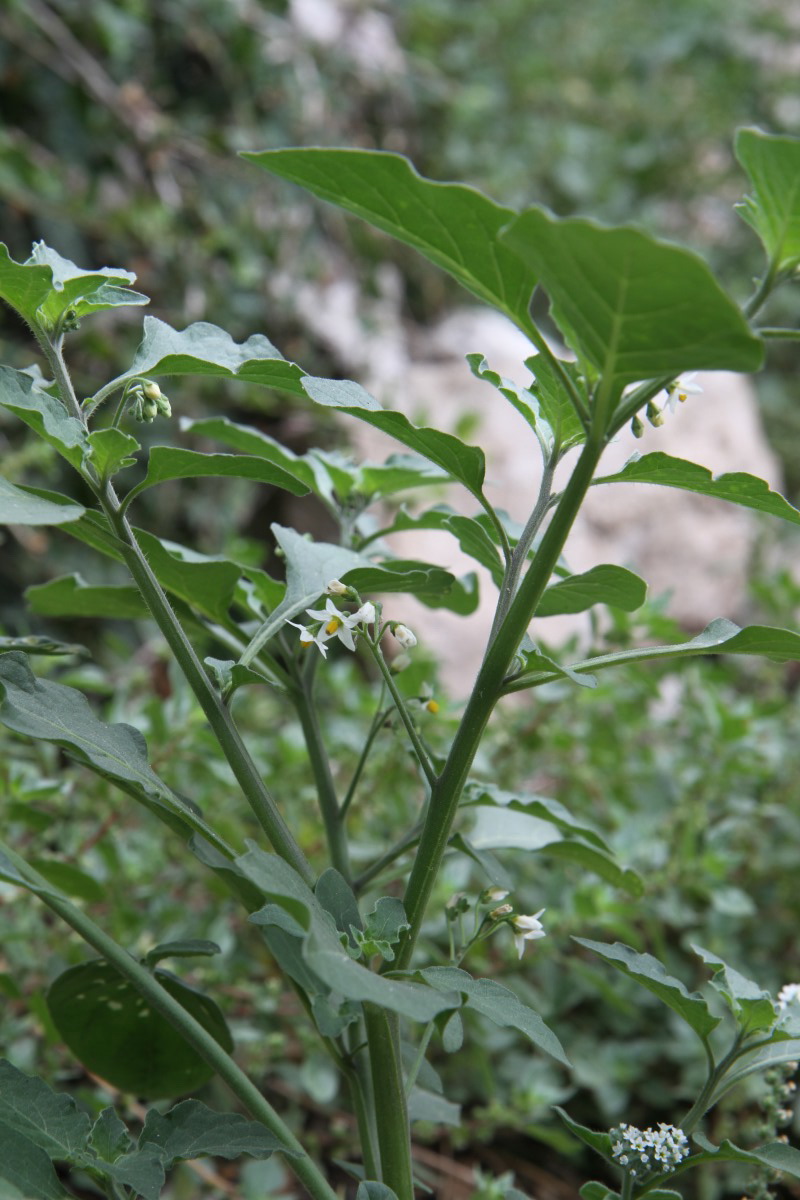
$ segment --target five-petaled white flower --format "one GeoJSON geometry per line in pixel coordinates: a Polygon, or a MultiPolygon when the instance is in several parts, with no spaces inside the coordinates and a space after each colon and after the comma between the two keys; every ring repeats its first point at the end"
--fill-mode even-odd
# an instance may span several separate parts
{"type": "Polygon", "coordinates": [[[308,615],[323,623],[319,635],[325,642],[335,637],[345,645],[348,650],[355,651],[355,644],[351,630],[355,622],[355,614],[349,615],[339,611],[331,598],[326,601],[325,609],[306,609],[308,615]]]}
{"type": "Polygon", "coordinates": [[[520,958],[523,954],[526,941],[533,940],[546,936],[546,932],[539,919],[545,910],[544,908],[532,916],[520,914],[515,916],[511,923],[515,931],[514,941],[520,958]]]}
{"type": "Polygon", "coordinates": [[[698,372],[692,372],[684,378],[677,379],[667,387],[667,397],[666,407],[671,413],[675,413],[678,402],[685,402],[689,394],[703,394],[703,387],[693,382],[698,372]]]}
{"type": "Polygon", "coordinates": [[[324,630],[320,630],[316,634],[309,628],[296,622],[290,621],[287,623],[300,630],[299,640],[303,648],[315,644],[325,658],[327,655],[327,648],[325,644],[324,630]]]}

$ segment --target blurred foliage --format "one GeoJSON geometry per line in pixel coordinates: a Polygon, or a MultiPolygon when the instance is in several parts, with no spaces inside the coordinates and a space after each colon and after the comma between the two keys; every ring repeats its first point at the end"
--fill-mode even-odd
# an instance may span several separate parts
{"type": "MultiPolygon", "coordinates": [[[[609,220],[634,220],[709,250],[722,277],[744,278],[756,242],[731,211],[744,186],[730,146],[737,123],[797,133],[797,12],[779,0],[598,0],[591,6],[554,0],[407,0],[401,5],[342,2],[328,22],[304,18],[315,6],[240,0],[5,0],[0,13],[0,196],[4,239],[19,260],[40,237],[84,265],[129,265],[171,324],[217,320],[239,338],[263,329],[288,357],[321,374],[340,366],[322,335],[309,336],[298,299],[303,285],[355,274],[362,289],[362,322],[381,286],[377,263],[387,258],[404,272],[404,316],[428,321],[455,298],[448,284],[403,250],[236,160],[236,151],[297,143],[375,146],[407,153],[426,175],[470,181],[509,205],[536,201],[609,220]]],[[[690,940],[718,947],[768,987],[785,981],[778,968],[792,960],[800,911],[796,885],[798,720],[792,673],[719,662],[709,669],[629,667],[591,692],[551,684],[536,704],[508,705],[476,768],[486,778],[547,793],[593,822],[649,883],[641,903],[542,855],[507,860],[520,910],[547,908],[548,932],[518,973],[511,939],[496,938],[474,956],[538,1007],[582,1069],[573,1079],[544,1064],[506,1030],[481,1030],[455,1058],[437,1063],[467,1114],[464,1130],[437,1144],[474,1160],[497,1142],[530,1158],[530,1136],[566,1154],[566,1141],[548,1106],[568,1100],[576,1118],[656,1122],[682,1105],[694,1080],[694,1045],[645,998],[575,952],[569,933],[623,940],[658,954],[692,987],[690,940]]],[[[260,940],[214,883],[152,820],[53,750],[5,738],[0,754],[0,786],[11,840],[24,854],[76,863],[105,889],[96,916],[131,950],[179,937],[210,937],[223,947],[220,957],[183,970],[214,993],[232,1022],[242,1060],[309,1115],[312,1136],[344,1159],[351,1152],[328,1067],[306,1056],[313,1043],[290,997],[280,993],[260,940]]],[[[111,627],[101,634],[79,622],[57,634],[91,644],[112,675],[83,666],[49,668],[96,698],[108,720],[128,720],[146,733],[165,779],[214,814],[222,832],[237,842],[249,823],[194,704],[166,668],[150,628],[111,627]]],[[[95,1111],[108,1097],[62,1056],[43,1004],[46,983],[85,952],[39,911],[0,887],[0,916],[7,915],[0,965],[0,1042],[18,1066],[61,1079],[95,1111]]],[[[312,849],[319,832],[300,732],[278,697],[249,690],[238,715],[259,756],[312,849]]],[[[159,532],[210,550],[222,548],[260,560],[264,515],[237,484],[221,493],[183,487],[180,506],[160,505],[159,532]]],[[[359,665],[341,660],[320,689],[323,720],[343,779],[352,770],[373,708],[359,665]]],[[[400,739],[383,730],[370,770],[381,783],[380,808],[355,803],[352,822],[380,848],[407,822],[407,763],[400,739]]],[[[57,532],[27,530],[0,546],[0,604],[50,573],[67,543],[57,532]]],[[[79,384],[117,369],[138,341],[139,317],[98,318],[76,344],[73,365],[79,384]]],[[[800,488],[800,417],[782,348],[759,388],[794,491],[800,488]]],[[[55,467],[50,452],[23,442],[5,417],[0,427],[4,474],[42,482],[55,467]]],[[[266,428],[297,447],[309,438],[310,422],[246,390],[235,403],[258,410],[266,428]]],[[[790,580],[768,577],[758,585],[760,603],[774,622],[791,624],[800,599],[790,580]]],[[[439,914],[452,892],[485,886],[464,860],[453,857],[440,884],[439,914]]],[[[27,332],[0,313],[5,360],[21,366],[32,357],[27,332]]],[[[664,619],[653,609],[636,631],[670,638],[664,619]]],[[[756,1097],[746,1091],[729,1101],[733,1115],[757,1113],[756,1097]]],[[[445,705],[426,735],[446,740],[448,719],[445,705]]],[[[622,620],[605,637],[622,645],[634,629],[622,620]]],[[[29,631],[15,604],[0,615],[23,633],[29,631]]],[[[175,1195],[199,1195],[197,1180],[175,1180],[175,1195]]],[[[424,664],[408,687],[436,678],[424,664]]],[[[429,934],[446,942],[443,915],[429,934]]],[[[707,1183],[703,1200],[723,1193],[707,1183]]]]}

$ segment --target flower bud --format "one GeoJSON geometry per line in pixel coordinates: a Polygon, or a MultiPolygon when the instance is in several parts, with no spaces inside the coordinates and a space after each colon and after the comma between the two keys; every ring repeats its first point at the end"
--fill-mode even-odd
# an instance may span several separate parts
{"type": "Polygon", "coordinates": [[[350,591],[350,589],[338,579],[333,579],[328,582],[325,591],[326,594],[331,596],[338,595],[347,595],[350,591]]]}
{"type": "Polygon", "coordinates": [[[509,915],[513,912],[513,907],[511,904],[505,903],[490,911],[489,915],[490,919],[497,921],[509,915]]]}
{"type": "Polygon", "coordinates": [[[634,437],[638,439],[643,437],[645,430],[644,424],[638,416],[634,416],[631,423],[631,431],[634,437]]]}
{"type": "Polygon", "coordinates": [[[654,428],[658,428],[664,424],[664,420],[663,413],[651,400],[647,405],[646,411],[647,419],[654,428]]]}
{"type": "Polygon", "coordinates": [[[413,649],[417,644],[417,639],[413,632],[405,625],[401,623],[396,623],[392,630],[394,636],[401,647],[405,650],[413,649]]]}
{"type": "Polygon", "coordinates": [[[146,398],[151,401],[157,401],[163,396],[159,385],[154,381],[147,380],[143,383],[142,388],[143,393],[146,398]]]}
{"type": "Polygon", "coordinates": [[[482,897],[485,902],[497,903],[506,899],[510,893],[508,889],[497,887],[491,887],[484,892],[482,897]]]}
{"type": "Polygon", "coordinates": [[[410,655],[404,652],[397,655],[392,660],[390,664],[391,671],[396,674],[401,672],[411,665],[412,660],[410,655]]]}
{"type": "Polygon", "coordinates": [[[374,624],[376,617],[376,610],[375,605],[371,602],[365,602],[357,611],[354,615],[354,619],[365,625],[374,624]]]}

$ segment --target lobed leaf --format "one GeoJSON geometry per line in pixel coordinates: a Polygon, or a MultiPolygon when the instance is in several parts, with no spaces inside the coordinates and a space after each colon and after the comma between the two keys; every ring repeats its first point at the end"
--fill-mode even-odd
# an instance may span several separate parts
{"type": "Polygon", "coordinates": [[[85,1152],[91,1129],[91,1123],[87,1114],[79,1111],[72,1097],[52,1090],[42,1079],[26,1075],[4,1059],[0,1059],[0,1125],[15,1132],[45,1152],[51,1159],[69,1161],[79,1159],[85,1152]]]}
{"type": "Polygon", "coordinates": [[[763,358],[762,342],[752,334],[738,306],[726,296],[703,261],[693,253],[631,227],[608,228],[583,218],[558,218],[540,208],[530,208],[509,224],[501,238],[538,276],[551,301],[553,316],[566,340],[588,369],[597,373],[617,396],[627,384],[663,375],[677,375],[684,371],[724,369],[743,372],[758,370],[763,358]]]}
{"type": "Polygon", "coordinates": [[[123,305],[141,305],[149,303],[148,298],[126,286],[135,281],[136,275],[121,269],[104,267],[97,271],[84,271],[41,241],[34,244],[31,256],[21,265],[10,257],[7,247],[0,243],[0,296],[32,326],[43,320],[54,325],[69,307],[74,309],[77,319],[96,311],[123,305]]]}
{"type": "Polygon", "coordinates": [[[642,456],[634,455],[620,471],[612,475],[596,477],[592,485],[622,482],[650,483],[698,493],[776,516],[800,525],[800,510],[796,509],[780,494],[772,491],[766,482],[754,476],[740,472],[722,474],[716,477],[705,467],[659,452],[655,452],[642,456]]]}
{"type": "Polygon", "coordinates": [[[529,264],[522,261],[498,236],[515,214],[513,210],[499,206],[479,192],[461,184],[435,182],[420,176],[406,158],[392,153],[346,149],[294,148],[243,154],[246,159],[365,220],[423,254],[484,302],[500,309],[525,330],[529,327],[528,308],[536,280],[529,264]]]}
{"type": "Polygon", "coordinates": [[[712,985],[723,996],[744,1032],[751,1033],[771,1029],[776,1023],[776,1011],[771,995],[754,981],[744,976],[726,963],[717,955],[694,944],[692,948],[714,971],[712,985]]]}
{"type": "Polygon", "coordinates": [[[792,137],[769,135],[755,128],[738,130],[735,142],[735,154],[747,173],[753,188],[753,195],[747,197],[736,208],[743,220],[753,227],[763,244],[768,258],[778,271],[790,271],[800,263],[800,140],[792,137]]]}
{"type": "Polygon", "coordinates": [[[44,441],[56,449],[74,468],[79,469],[92,450],[86,429],[80,420],[69,415],[60,400],[38,387],[35,378],[27,373],[0,366],[0,403],[36,432],[44,441]]]}
{"type": "Polygon", "coordinates": [[[178,1161],[209,1156],[233,1159],[245,1154],[255,1158],[269,1158],[276,1150],[291,1157],[298,1157],[298,1152],[286,1146],[260,1122],[249,1120],[237,1113],[214,1111],[199,1101],[191,1099],[182,1102],[163,1114],[153,1107],[148,1111],[139,1141],[139,1148],[157,1147],[166,1170],[178,1161]]]}
{"type": "Polygon", "coordinates": [[[15,1130],[0,1123],[0,1192],[5,1200],[71,1200],[70,1195],[58,1180],[49,1156],[35,1144],[15,1130]]]}
{"type": "Polygon", "coordinates": [[[681,981],[669,975],[661,962],[650,954],[641,954],[622,943],[605,944],[575,936],[574,941],[591,951],[608,963],[649,990],[678,1015],[705,1041],[711,1032],[719,1023],[720,1019],[712,1015],[704,998],[698,993],[690,993],[681,981]]]}

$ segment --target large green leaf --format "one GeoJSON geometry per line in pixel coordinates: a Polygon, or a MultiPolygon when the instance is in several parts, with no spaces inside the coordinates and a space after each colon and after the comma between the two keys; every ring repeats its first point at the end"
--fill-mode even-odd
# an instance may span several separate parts
{"type": "Polygon", "coordinates": [[[574,862],[632,895],[642,895],[643,884],[636,872],[621,865],[607,849],[598,847],[594,839],[588,840],[579,834],[565,834],[552,822],[517,808],[501,809],[478,805],[474,823],[467,835],[470,844],[477,850],[513,849],[531,851],[542,851],[549,855],[574,862]]]}
{"type": "Polygon", "coordinates": [[[738,307],[722,291],[704,262],[691,252],[630,227],[607,228],[580,218],[558,219],[539,207],[524,211],[503,233],[502,238],[538,275],[551,300],[554,317],[566,339],[585,364],[604,378],[606,384],[618,395],[626,384],[663,375],[675,375],[691,369],[724,369],[746,372],[757,370],[763,358],[762,342],[751,333],[738,307]]]}
{"type": "Polygon", "coordinates": [[[83,695],[75,689],[49,680],[38,680],[31,670],[24,654],[13,652],[0,655],[0,723],[25,736],[58,744],[102,776],[113,780],[144,804],[177,819],[182,833],[192,829],[208,839],[223,853],[230,854],[230,850],[200,816],[197,810],[170,790],[149,765],[145,740],[138,730],[126,724],[107,724],[97,718],[83,695]]]}
{"type": "Polygon", "coordinates": [[[32,325],[42,319],[53,326],[68,308],[74,309],[76,320],[98,310],[125,305],[141,305],[149,303],[147,297],[132,290],[128,285],[135,281],[136,275],[121,269],[104,267],[97,271],[85,271],[41,242],[34,244],[31,256],[22,265],[11,258],[5,245],[0,243],[0,296],[32,325]]]}
{"type": "Polygon", "coordinates": [[[574,941],[591,951],[654,994],[676,1013],[705,1041],[721,1019],[712,1015],[704,998],[698,993],[689,993],[682,982],[668,974],[662,963],[652,955],[639,953],[623,943],[605,944],[578,937],[574,941]]]}
{"type": "Polygon", "coordinates": [[[381,529],[374,537],[384,537],[394,533],[421,530],[441,530],[449,533],[456,538],[461,549],[490,571],[494,582],[499,587],[502,582],[504,569],[499,551],[480,518],[467,517],[458,513],[447,505],[438,505],[413,516],[403,507],[393,515],[391,524],[381,529]]]}
{"type": "Polygon", "coordinates": [[[247,455],[215,454],[200,453],[189,449],[169,446],[153,446],[150,450],[146,477],[124,498],[126,505],[142,491],[166,481],[189,478],[212,477],[240,478],[273,485],[299,497],[308,493],[308,487],[282,467],[269,462],[262,458],[247,455]]]}
{"type": "Polygon", "coordinates": [[[770,1170],[789,1174],[795,1177],[800,1177],[800,1150],[783,1142],[775,1141],[761,1145],[751,1150],[745,1150],[726,1140],[719,1146],[715,1146],[702,1134],[695,1134],[693,1139],[701,1151],[692,1157],[692,1163],[730,1161],[735,1161],[768,1166],[770,1170]]]}
{"type": "Polygon", "coordinates": [[[64,643],[42,636],[32,635],[20,637],[0,637],[0,652],[17,650],[29,655],[60,656],[70,656],[85,657],[89,656],[89,651],[81,644],[64,643]]]}
{"type": "Polygon", "coordinates": [[[148,610],[140,593],[135,587],[122,585],[89,585],[78,573],[66,576],[62,576],[41,585],[34,585],[26,590],[26,599],[32,612],[42,615],[64,618],[77,616],[82,617],[124,619],[136,619],[148,616],[148,610]]]}
{"type": "Polygon", "coordinates": [[[264,335],[255,334],[239,345],[222,329],[207,322],[196,322],[180,332],[154,317],[145,316],[144,321],[144,335],[130,369],[103,387],[97,396],[108,394],[136,376],[152,377],[157,376],[200,375],[237,379],[303,395],[299,382],[304,373],[298,366],[287,361],[264,335]]]}
{"type": "Polygon", "coordinates": [[[800,261],[800,139],[785,136],[769,135],[753,128],[738,130],[735,143],[736,156],[747,173],[753,188],[753,194],[736,207],[742,218],[755,229],[765,248],[769,260],[779,271],[792,270],[800,261]]]}
{"type": "Polygon", "coordinates": [[[574,817],[565,806],[556,800],[536,794],[508,791],[490,783],[471,781],[466,786],[462,805],[488,805],[525,812],[554,825],[565,836],[575,835],[605,851],[610,852],[608,844],[593,827],[574,817]]]}
{"type": "MultiPolygon", "coordinates": [[[[47,992],[47,1002],[53,1021],[65,1043],[85,1067],[121,1089],[153,1099],[179,1095],[196,1090],[215,1073],[165,1017],[153,1010],[138,990],[102,959],[65,970],[53,983],[47,992]]],[[[217,1004],[164,970],[154,970],[155,979],[228,1051],[233,1050],[233,1041],[217,1004]]]]}
{"type": "Polygon", "coordinates": [[[479,448],[466,444],[453,435],[435,429],[415,427],[402,413],[386,410],[360,385],[351,381],[305,376],[302,381],[303,390],[318,404],[338,409],[367,423],[387,434],[438,466],[455,480],[462,483],[481,503],[485,503],[482,491],[485,473],[485,456],[479,448]]]}
{"type": "Polygon", "coordinates": [[[541,617],[567,613],[572,614],[582,612],[596,604],[604,604],[629,612],[636,610],[644,603],[648,586],[641,578],[625,568],[603,563],[582,574],[570,576],[548,587],[543,594],[535,615],[541,617]]]}
{"type": "Polygon", "coordinates": [[[71,1161],[85,1153],[91,1127],[90,1118],[84,1113],[79,1111],[73,1098],[63,1093],[56,1093],[41,1079],[28,1076],[5,1060],[0,1060],[0,1124],[24,1137],[45,1152],[51,1159],[71,1161]]]}
{"type": "Polygon", "coordinates": [[[84,515],[86,509],[64,497],[63,503],[38,497],[14,485],[0,476],[0,524],[37,525],[59,525],[75,521],[84,515]]]}
{"type": "Polygon", "coordinates": [[[458,967],[429,967],[419,973],[431,987],[444,992],[459,992],[466,997],[464,1007],[480,1013],[499,1026],[509,1026],[525,1034],[533,1043],[563,1064],[571,1066],[559,1039],[535,1011],[520,1001],[511,990],[491,979],[476,979],[458,967]]]}
{"type": "Polygon", "coordinates": [[[61,402],[37,386],[35,379],[29,374],[0,365],[0,403],[16,415],[45,441],[52,446],[75,468],[79,468],[91,451],[86,429],[80,420],[69,415],[61,402]]]}
{"type": "Polygon", "coordinates": [[[552,681],[565,669],[578,676],[603,669],[640,661],[686,658],[707,654],[729,653],[734,654],[763,656],[778,662],[800,661],[800,634],[790,630],[764,626],[750,626],[743,629],[725,618],[718,618],[710,623],[701,633],[686,642],[669,645],[636,647],[599,656],[573,664],[568,668],[557,668],[556,663],[549,667],[531,659],[534,670],[512,678],[505,688],[508,693],[552,681]]]}
{"type": "Polygon", "coordinates": [[[465,356],[475,377],[491,384],[509,401],[536,434],[545,459],[549,463],[557,462],[566,451],[584,442],[586,438],[585,430],[565,383],[565,378],[571,379],[574,388],[580,394],[581,386],[577,378],[577,364],[558,360],[550,361],[544,354],[527,359],[525,364],[535,377],[529,388],[523,388],[492,370],[483,355],[478,353],[465,356]]]}
{"type": "Polygon", "coordinates": [[[509,247],[497,239],[500,232],[516,214],[510,209],[500,207],[481,193],[460,184],[434,182],[420,176],[405,157],[385,152],[344,149],[303,148],[247,153],[244,157],[270,172],[299,185],[324,200],[333,203],[418,250],[483,301],[502,310],[524,329],[529,326],[528,307],[536,279],[529,263],[522,263],[509,247]]]}
{"type": "Polygon", "coordinates": [[[252,1121],[239,1114],[214,1111],[196,1100],[185,1100],[163,1115],[152,1107],[148,1112],[139,1140],[140,1149],[150,1146],[158,1147],[166,1170],[177,1161],[209,1156],[232,1159],[244,1154],[257,1158],[268,1158],[276,1150],[297,1158],[298,1152],[288,1148],[260,1122],[252,1121]]]}
{"type": "Polygon", "coordinates": [[[70,1200],[70,1195],[59,1181],[49,1157],[42,1149],[16,1131],[0,1123],[0,1195],[3,1200],[70,1200]]]}
{"type": "Polygon", "coordinates": [[[618,473],[593,479],[593,485],[622,482],[657,484],[706,495],[773,515],[800,525],[800,510],[796,509],[780,494],[772,491],[763,479],[741,472],[722,474],[716,477],[705,467],[659,452],[655,452],[645,455],[632,457],[618,473]]]}
{"type": "Polygon", "coordinates": [[[269,928],[276,926],[301,941],[303,958],[313,975],[324,983],[329,991],[355,1001],[368,1001],[416,1021],[427,1022],[445,1010],[459,1007],[460,998],[452,993],[442,994],[420,984],[393,980],[367,969],[349,955],[332,918],[294,870],[281,859],[251,844],[249,851],[235,861],[245,876],[261,890],[270,903],[249,918],[255,923],[269,928]]]}

